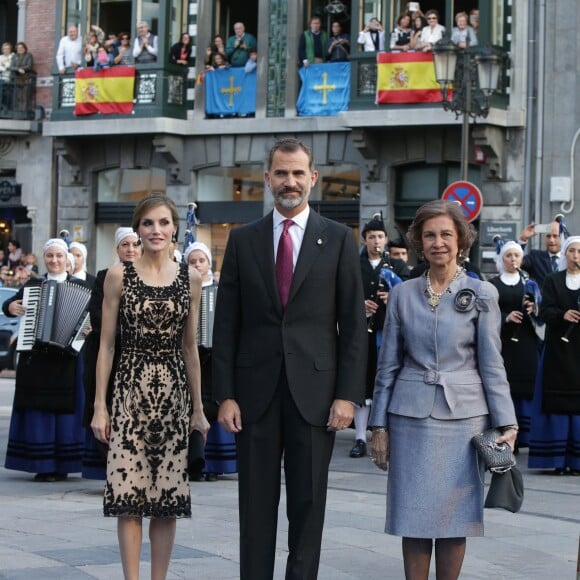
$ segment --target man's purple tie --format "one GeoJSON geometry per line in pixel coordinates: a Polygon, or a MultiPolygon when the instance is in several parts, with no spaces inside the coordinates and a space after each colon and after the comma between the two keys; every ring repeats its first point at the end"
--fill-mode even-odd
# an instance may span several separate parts
{"type": "Polygon", "coordinates": [[[277,251],[276,262],[276,278],[280,299],[283,307],[285,310],[288,301],[293,274],[293,245],[291,237],[289,233],[289,228],[295,223],[291,220],[287,219],[283,221],[283,231],[280,238],[277,251]]]}

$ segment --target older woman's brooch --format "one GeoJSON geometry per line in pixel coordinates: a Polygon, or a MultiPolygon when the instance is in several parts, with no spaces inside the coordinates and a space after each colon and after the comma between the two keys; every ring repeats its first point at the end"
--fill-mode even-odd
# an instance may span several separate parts
{"type": "Polygon", "coordinates": [[[470,289],[464,289],[459,291],[456,295],[455,300],[455,309],[460,312],[467,312],[471,310],[475,307],[476,295],[474,291],[470,289]]]}
{"type": "Polygon", "coordinates": [[[488,311],[489,309],[485,301],[478,297],[473,289],[462,289],[456,293],[454,304],[455,308],[458,312],[468,312],[477,307],[477,311],[488,311]]]}

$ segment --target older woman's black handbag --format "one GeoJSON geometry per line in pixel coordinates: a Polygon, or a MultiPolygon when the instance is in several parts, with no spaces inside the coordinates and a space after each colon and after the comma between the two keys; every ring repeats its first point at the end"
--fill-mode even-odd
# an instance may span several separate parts
{"type": "Polygon", "coordinates": [[[504,509],[513,513],[517,513],[521,508],[524,496],[523,476],[517,467],[512,467],[509,471],[502,473],[495,472],[492,475],[491,483],[484,504],[485,508],[499,508],[504,509]]]}
{"type": "Polygon", "coordinates": [[[192,477],[196,474],[200,474],[205,466],[204,439],[202,433],[197,430],[193,430],[189,436],[188,457],[187,471],[189,476],[192,477]]]}

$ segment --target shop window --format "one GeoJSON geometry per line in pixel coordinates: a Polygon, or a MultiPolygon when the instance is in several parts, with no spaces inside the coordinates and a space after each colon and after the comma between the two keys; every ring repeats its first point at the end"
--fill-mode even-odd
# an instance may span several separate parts
{"type": "Polygon", "coordinates": [[[97,202],[135,202],[141,199],[145,195],[152,192],[166,192],[166,174],[165,170],[156,168],[149,168],[147,169],[113,169],[100,172],[97,179],[97,202]]]}

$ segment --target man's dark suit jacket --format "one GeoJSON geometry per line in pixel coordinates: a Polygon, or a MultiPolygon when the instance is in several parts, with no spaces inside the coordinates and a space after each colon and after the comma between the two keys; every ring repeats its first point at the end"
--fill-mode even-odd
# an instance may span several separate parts
{"type": "Polygon", "coordinates": [[[545,278],[548,274],[552,273],[552,266],[549,252],[545,250],[530,250],[523,258],[521,268],[527,272],[531,278],[533,278],[541,288],[545,278]]]}
{"type": "Polygon", "coordinates": [[[294,273],[288,305],[283,312],[276,284],[273,242],[273,221],[272,212],[258,221],[231,231],[220,277],[213,336],[213,387],[216,400],[235,399],[241,408],[242,424],[257,422],[270,404],[278,384],[281,369],[284,364],[290,391],[302,416],[310,425],[325,426],[333,399],[343,399],[359,403],[364,397],[364,378],[367,350],[366,323],[360,269],[355,242],[350,228],[320,216],[311,209],[294,273]]]}

